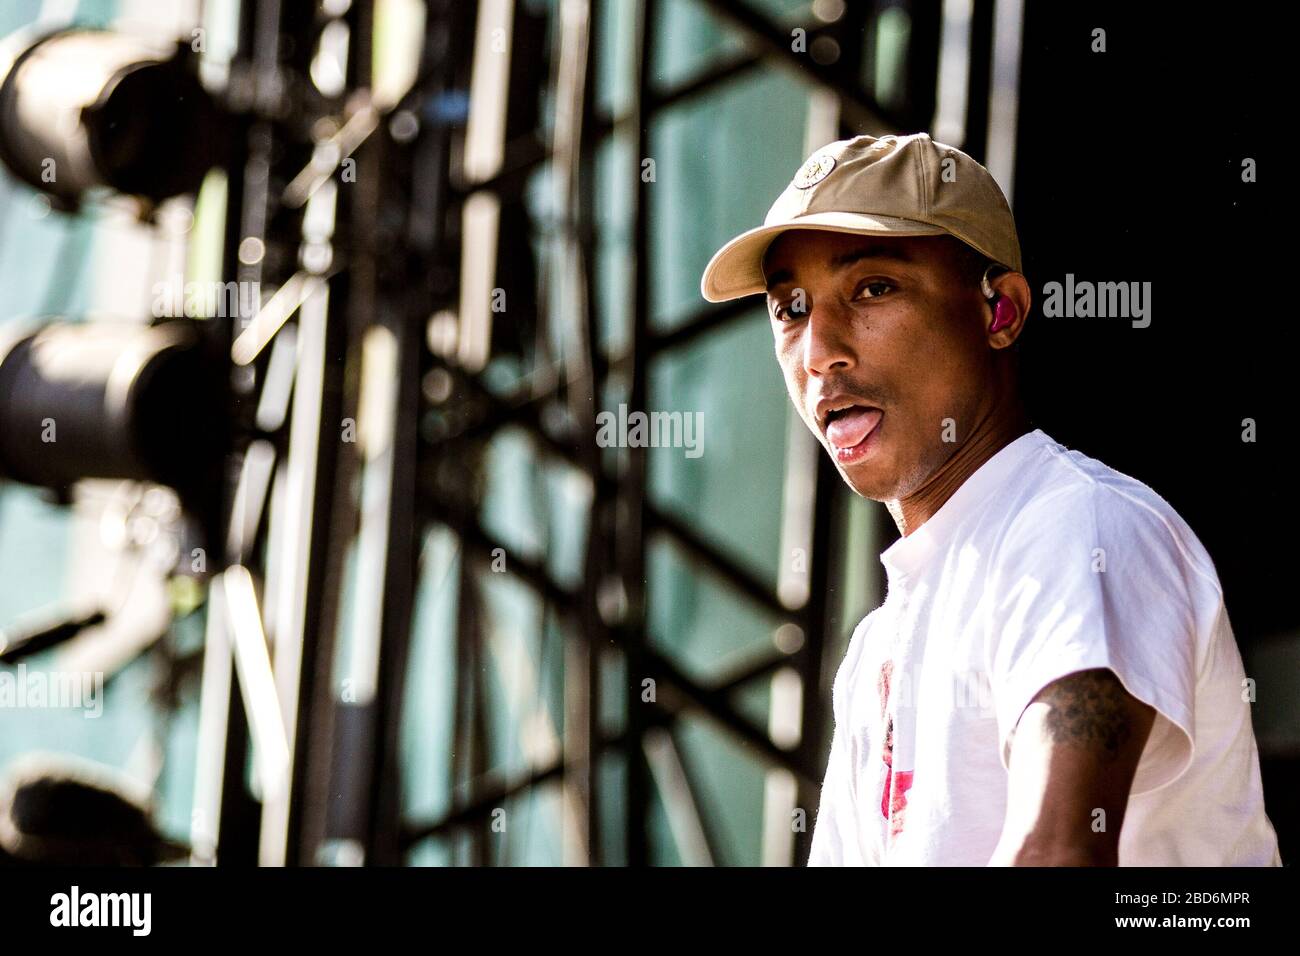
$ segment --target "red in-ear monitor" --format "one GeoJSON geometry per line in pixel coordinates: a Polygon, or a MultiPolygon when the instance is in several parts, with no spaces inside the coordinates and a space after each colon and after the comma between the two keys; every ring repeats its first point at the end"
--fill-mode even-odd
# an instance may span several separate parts
{"type": "Polygon", "coordinates": [[[994,320],[989,329],[990,334],[1012,325],[1016,316],[1016,308],[1010,299],[1006,296],[998,296],[994,309],[994,320]]]}
{"type": "Polygon", "coordinates": [[[1015,306],[1009,298],[996,293],[989,282],[990,274],[996,270],[1005,272],[1004,268],[995,263],[987,267],[981,279],[981,291],[987,299],[994,303],[994,320],[989,330],[990,334],[1012,325],[1016,316],[1015,306]]]}

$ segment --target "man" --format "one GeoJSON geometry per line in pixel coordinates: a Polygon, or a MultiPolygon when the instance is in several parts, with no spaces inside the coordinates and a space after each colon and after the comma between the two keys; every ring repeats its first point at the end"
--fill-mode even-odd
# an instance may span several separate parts
{"type": "Polygon", "coordinates": [[[1011,209],[987,170],[963,153],[920,134],[838,141],[812,155],[771,209],[764,225],[732,240],[708,264],[701,291],[712,302],[766,292],[777,357],[797,410],[856,493],[885,503],[902,536],[881,554],[888,584],[885,602],[858,625],[833,684],[834,732],[809,865],[1280,865],[1276,836],[1264,809],[1249,689],[1213,562],[1175,509],[1144,484],[1056,442],[1029,421],[1019,395],[1014,346],[1032,306],[1011,209]]]}

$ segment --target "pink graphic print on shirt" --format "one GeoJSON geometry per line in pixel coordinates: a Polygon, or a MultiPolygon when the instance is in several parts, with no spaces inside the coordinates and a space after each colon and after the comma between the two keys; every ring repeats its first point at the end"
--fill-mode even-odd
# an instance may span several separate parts
{"type": "Polygon", "coordinates": [[[894,721],[889,709],[890,681],[893,669],[893,660],[887,660],[882,664],[878,685],[881,715],[886,727],[882,749],[882,758],[887,767],[881,799],[881,811],[884,818],[890,821],[890,836],[896,836],[902,832],[904,825],[904,813],[907,801],[906,795],[913,783],[913,770],[895,770],[893,766],[894,743],[893,738],[894,721]]]}

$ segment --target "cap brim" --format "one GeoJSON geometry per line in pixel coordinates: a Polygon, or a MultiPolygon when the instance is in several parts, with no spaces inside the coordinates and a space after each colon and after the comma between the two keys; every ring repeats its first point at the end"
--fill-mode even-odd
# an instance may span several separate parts
{"type": "Polygon", "coordinates": [[[947,231],[937,226],[903,218],[839,212],[827,212],[805,216],[789,222],[757,227],[737,236],[718,250],[707,265],[701,280],[701,293],[709,302],[720,302],[767,291],[762,268],[762,260],[770,244],[783,232],[800,229],[867,235],[918,236],[945,235],[947,231]]]}

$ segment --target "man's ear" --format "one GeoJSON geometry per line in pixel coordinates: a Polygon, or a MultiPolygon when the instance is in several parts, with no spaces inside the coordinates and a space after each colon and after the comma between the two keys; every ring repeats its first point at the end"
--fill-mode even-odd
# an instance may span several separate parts
{"type": "Polygon", "coordinates": [[[1005,298],[1008,302],[1002,306],[1004,320],[998,330],[989,334],[990,345],[999,349],[1006,348],[1013,344],[1021,333],[1032,303],[1032,293],[1024,275],[1017,272],[1004,272],[988,281],[996,297],[987,303],[985,323],[986,332],[993,325],[998,299],[1005,298]]]}

